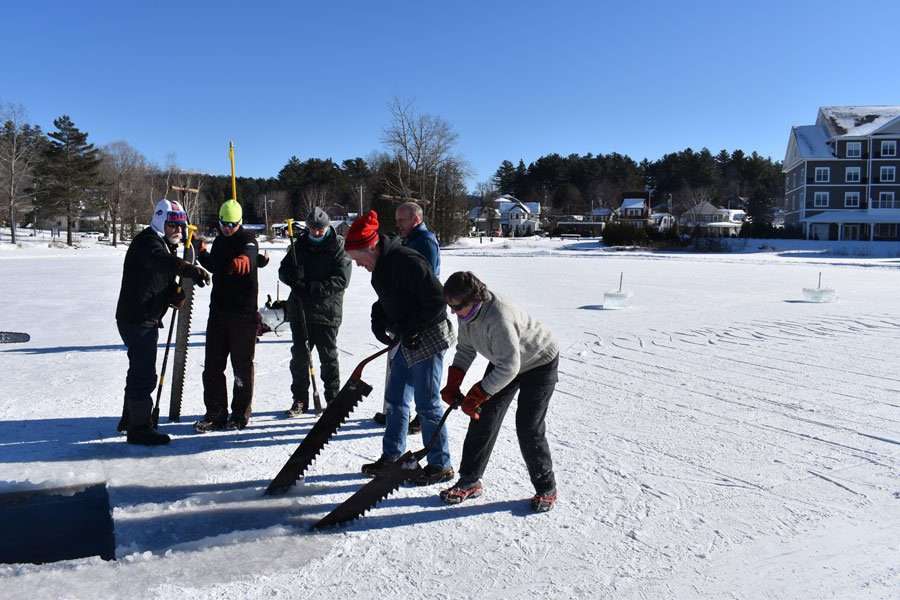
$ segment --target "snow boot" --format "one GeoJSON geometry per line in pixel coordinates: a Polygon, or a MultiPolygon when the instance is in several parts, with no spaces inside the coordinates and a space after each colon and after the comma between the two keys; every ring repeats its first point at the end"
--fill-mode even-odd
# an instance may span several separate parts
{"type": "Polygon", "coordinates": [[[453,467],[444,468],[434,465],[427,465],[426,467],[413,471],[406,481],[408,484],[416,486],[427,486],[452,480],[455,475],[453,467]]]}
{"type": "Polygon", "coordinates": [[[386,417],[385,413],[381,412],[376,412],[374,416],[373,417],[373,421],[378,424],[382,426],[386,425],[386,417]]]}
{"type": "Polygon", "coordinates": [[[295,399],[293,402],[291,407],[286,411],[285,416],[289,418],[296,418],[301,416],[308,411],[308,400],[306,401],[295,399]]]}
{"type": "Polygon", "coordinates": [[[233,416],[226,422],[226,428],[230,430],[242,430],[247,427],[248,421],[240,417],[233,416]]]}
{"type": "Polygon", "coordinates": [[[442,501],[448,504],[458,504],[468,499],[474,499],[480,497],[483,493],[483,487],[480,481],[476,481],[473,483],[466,483],[459,481],[452,487],[441,491],[439,495],[442,501]]]}
{"type": "Polygon", "coordinates": [[[421,432],[421,421],[419,415],[417,415],[409,422],[408,429],[408,435],[412,435],[421,432]]]}
{"type": "Polygon", "coordinates": [[[362,473],[371,477],[374,477],[380,473],[389,463],[393,463],[395,461],[382,456],[379,459],[372,463],[367,463],[362,466],[361,471],[362,473]]]}
{"type": "Polygon", "coordinates": [[[227,429],[227,419],[214,419],[207,416],[194,424],[194,428],[197,433],[204,433],[212,431],[219,431],[227,429]]]}
{"type": "Polygon", "coordinates": [[[164,445],[170,443],[170,436],[159,432],[148,426],[129,429],[127,433],[127,443],[132,444],[150,446],[164,445]]]}
{"type": "Polygon", "coordinates": [[[557,492],[554,490],[544,494],[536,494],[531,500],[531,507],[533,512],[540,513],[547,512],[553,509],[557,500],[557,492]]]}

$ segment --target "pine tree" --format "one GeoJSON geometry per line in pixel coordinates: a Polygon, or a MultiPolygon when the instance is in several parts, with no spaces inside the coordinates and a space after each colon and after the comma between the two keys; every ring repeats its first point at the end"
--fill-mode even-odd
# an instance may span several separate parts
{"type": "Polygon", "coordinates": [[[501,194],[514,194],[515,190],[516,176],[516,169],[510,161],[504,160],[496,171],[493,179],[496,187],[501,194]]]}
{"type": "Polygon", "coordinates": [[[53,122],[55,129],[47,135],[50,139],[38,169],[38,177],[40,184],[38,199],[44,210],[64,211],[67,223],[67,245],[73,245],[73,223],[88,203],[90,193],[95,190],[98,183],[98,169],[101,159],[98,150],[91,144],[87,142],[88,134],[79,130],[74,124],[68,115],[62,115],[53,122]]]}
{"type": "Polygon", "coordinates": [[[5,120],[0,128],[0,180],[2,187],[0,194],[7,204],[11,231],[11,243],[16,244],[18,210],[17,203],[30,197],[30,189],[34,168],[40,158],[43,147],[46,141],[40,127],[24,123],[24,109],[16,106],[3,111],[5,120]]]}

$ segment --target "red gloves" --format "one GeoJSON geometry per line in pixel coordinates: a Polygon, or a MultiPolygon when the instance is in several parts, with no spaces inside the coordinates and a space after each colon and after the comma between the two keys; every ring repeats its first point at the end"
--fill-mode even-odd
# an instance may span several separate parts
{"type": "Polygon", "coordinates": [[[456,401],[458,396],[461,395],[460,387],[466,372],[458,367],[451,366],[448,371],[447,384],[440,392],[442,400],[451,405],[456,401]]]}
{"type": "Polygon", "coordinates": [[[240,255],[233,259],[231,266],[231,271],[233,274],[241,276],[249,274],[250,270],[250,260],[248,256],[244,255],[240,255]]]}
{"type": "Polygon", "coordinates": [[[466,396],[462,404],[462,408],[463,412],[475,420],[479,419],[480,405],[487,401],[490,397],[482,388],[479,382],[472,386],[466,396]]]}

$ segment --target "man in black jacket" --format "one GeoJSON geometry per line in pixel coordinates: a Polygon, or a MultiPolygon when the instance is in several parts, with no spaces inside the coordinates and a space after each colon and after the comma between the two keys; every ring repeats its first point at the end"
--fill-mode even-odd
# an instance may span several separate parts
{"type": "Polygon", "coordinates": [[[184,299],[175,281],[176,276],[193,278],[201,288],[209,279],[209,275],[201,269],[177,257],[175,253],[187,222],[187,216],[178,202],[162,199],[157,204],[150,225],[133,239],[126,253],[116,313],[117,328],[128,351],[129,367],[126,377],[125,404],[119,430],[127,429],[127,443],[146,445],[161,445],[169,442],[169,436],[156,431],[151,420],[153,403],[151,395],[157,381],[156,360],[158,333],[164,315],[170,305],[178,307],[184,299]]]}
{"type": "Polygon", "coordinates": [[[394,462],[405,452],[410,407],[405,394],[407,388],[412,388],[417,412],[421,420],[423,442],[427,444],[436,431],[436,443],[427,454],[428,464],[424,469],[412,471],[408,480],[415,485],[428,485],[452,479],[454,474],[451,464],[446,427],[436,428],[443,412],[439,393],[444,353],[453,342],[455,336],[447,316],[442,287],[425,258],[416,251],[402,245],[399,239],[378,234],[378,214],[371,210],[354,222],[347,235],[346,251],[355,262],[372,273],[371,283],[379,299],[372,306],[371,320],[373,335],[385,345],[399,339],[399,350],[391,360],[387,391],[386,425],[381,456],[377,461],[363,466],[362,472],[375,477],[388,462],[394,462]]]}
{"type": "Polygon", "coordinates": [[[258,287],[257,268],[265,266],[269,260],[258,253],[258,245],[254,234],[242,227],[242,208],[234,199],[224,202],[219,212],[219,234],[208,253],[204,243],[200,243],[198,258],[201,264],[213,274],[209,319],[207,326],[203,380],[206,415],[193,426],[200,433],[228,428],[243,429],[247,425],[252,411],[258,287]],[[225,370],[230,354],[234,377],[230,420],[228,416],[228,403],[225,370]]]}
{"type": "Polygon", "coordinates": [[[291,288],[286,309],[286,317],[291,327],[292,341],[290,369],[292,377],[291,391],[293,400],[287,416],[296,418],[308,410],[310,381],[309,372],[310,351],[314,347],[318,349],[326,403],[333,401],[340,388],[340,377],[337,344],[337,335],[341,323],[344,291],[349,285],[352,264],[344,249],[344,240],[331,228],[329,216],[321,208],[315,207],[306,219],[307,229],[302,232],[279,266],[279,279],[291,288]]]}

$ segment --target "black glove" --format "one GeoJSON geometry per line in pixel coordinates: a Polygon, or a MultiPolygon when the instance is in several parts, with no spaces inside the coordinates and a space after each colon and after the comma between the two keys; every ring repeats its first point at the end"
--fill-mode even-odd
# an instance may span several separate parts
{"type": "Polygon", "coordinates": [[[388,333],[383,323],[373,320],[371,326],[372,331],[377,340],[386,345],[390,345],[394,343],[393,337],[388,333]]]}
{"type": "Polygon", "coordinates": [[[210,276],[208,272],[196,265],[185,263],[182,269],[181,274],[182,276],[193,280],[201,288],[210,282],[210,276]]]}
{"type": "Polygon", "coordinates": [[[405,335],[401,337],[401,344],[405,347],[411,350],[418,348],[421,342],[421,337],[418,332],[413,334],[405,335]]]}
{"type": "Polygon", "coordinates": [[[185,294],[181,287],[173,284],[168,291],[168,305],[173,308],[177,309],[181,309],[186,299],[185,294]]]}
{"type": "Polygon", "coordinates": [[[270,260],[266,254],[257,254],[257,268],[262,268],[268,265],[270,260]]]}

